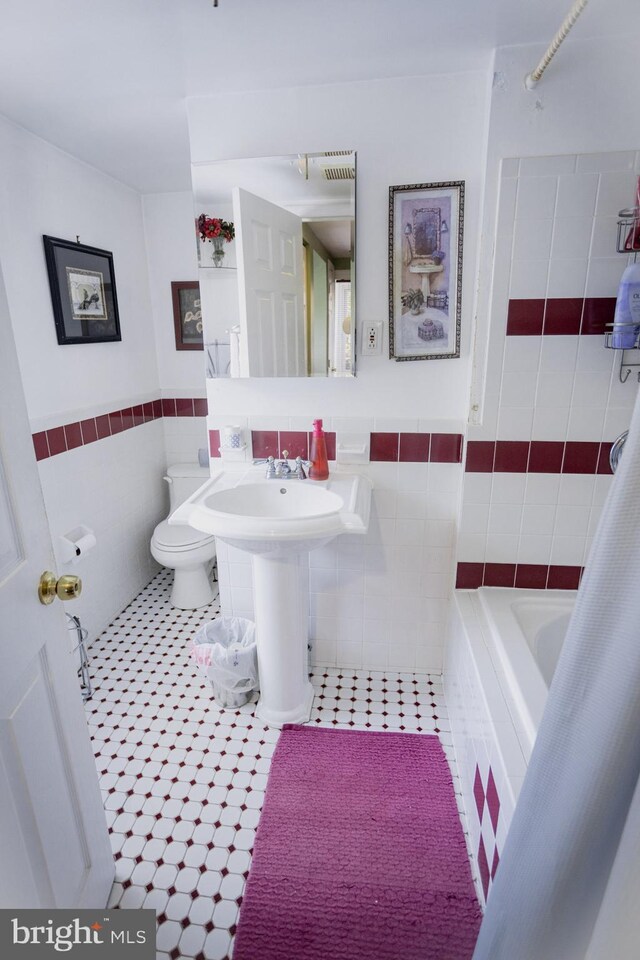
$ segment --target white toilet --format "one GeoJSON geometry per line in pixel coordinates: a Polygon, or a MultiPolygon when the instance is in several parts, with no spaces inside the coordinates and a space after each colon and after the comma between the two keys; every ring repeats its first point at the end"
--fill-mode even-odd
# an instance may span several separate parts
{"type": "MultiPolygon", "coordinates": [[[[175,570],[170,604],[181,609],[195,609],[211,603],[214,597],[211,579],[211,572],[216,553],[215,538],[186,525],[171,525],[165,520],[156,526],[151,540],[150,551],[155,560],[163,566],[175,570]]],[[[194,463],[183,463],[170,466],[164,479],[169,483],[170,507],[169,515],[203,484],[210,476],[209,470],[194,463]]]]}

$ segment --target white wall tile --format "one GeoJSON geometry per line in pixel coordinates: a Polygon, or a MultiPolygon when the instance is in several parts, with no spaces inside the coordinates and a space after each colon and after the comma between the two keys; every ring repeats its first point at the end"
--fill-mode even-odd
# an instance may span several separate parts
{"type": "Polygon", "coordinates": [[[619,283],[626,264],[622,257],[612,258],[592,258],[589,263],[586,287],[586,297],[613,297],[617,295],[619,283]]]}
{"type": "Polygon", "coordinates": [[[493,481],[491,491],[491,502],[497,504],[516,504],[521,505],[524,501],[526,481],[526,474],[496,473],[493,476],[493,481]]]}
{"type": "Polygon", "coordinates": [[[564,504],[557,512],[555,523],[554,537],[571,537],[586,536],[588,531],[590,512],[590,506],[582,506],[574,504],[564,504]]]}
{"type": "Polygon", "coordinates": [[[556,508],[555,504],[542,504],[533,503],[523,505],[521,535],[540,535],[544,536],[553,534],[556,517],[556,508]]]}
{"type": "Polygon", "coordinates": [[[577,356],[578,345],[576,336],[569,336],[562,335],[542,337],[540,360],[540,373],[560,372],[572,374],[575,368],[577,356]]]}
{"type": "Polygon", "coordinates": [[[570,413],[566,437],[567,441],[586,442],[600,439],[604,422],[605,408],[585,406],[572,406],[570,413]]]}
{"type": "Polygon", "coordinates": [[[523,372],[518,373],[504,372],[502,380],[500,399],[501,406],[514,407],[533,407],[536,395],[537,379],[536,373],[532,372],[527,373],[523,372]]]}
{"type": "Polygon", "coordinates": [[[563,474],[560,478],[560,482],[558,492],[558,503],[564,506],[569,505],[574,505],[589,506],[592,501],[596,484],[596,476],[592,475],[568,474],[563,474]]]}
{"type": "Polygon", "coordinates": [[[504,371],[512,373],[516,372],[537,372],[539,364],[542,342],[542,336],[515,336],[505,338],[504,359],[504,371]]]}
{"type": "Polygon", "coordinates": [[[557,176],[530,176],[518,179],[517,195],[515,215],[516,220],[527,220],[550,219],[554,217],[557,189],[557,176]]]}
{"type": "Polygon", "coordinates": [[[552,372],[541,372],[538,379],[536,399],[536,406],[553,407],[570,407],[573,386],[572,379],[564,373],[554,371],[552,372]]]}
{"type": "Polygon", "coordinates": [[[578,298],[584,296],[588,264],[588,258],[579,259],[568,258],[557,260],[551,260],[549,267],[547,293],[548,298],[578,298]]]}
{"type": "Polygon", "coordinates": [[[592,217],[594,213],[599,181],[599,176],[595,173],[561,175],[558,179],[558,186],[556,208],[556,217],[592,217]]]}
{"type": "Polygon", "coordinates": [[[570,407],[539,406],[535,408],[532,432],[532,439],[542,441],[565,441],[567,432],[570,412],[570,407]]]}
{"type": "Polygon", "coordinates": [[[514,534],[507,535],[503,534],[489,533],[487,537],[486,546],[485,561],[495,563],[505,563],[514,562],[513,559],[517,555],[519,539],[518,535],[514,534]]]}
{"type": "Polygon", "coordinates": [[[617,152],[608,152],[585,154],[577,156],[576,173],[603,173],[611,171],[617,171],[634,170],[635,156],[635,151],[621,151],[617,152]]]}
{"type": "Polygon", "coordinates": [[[549,258],[551,250],[553,219],[535,219],[527,218],[516,220],[513,244],[513,256],[515,260],[543,260],[549,258]]]}
{"type": "Polygon", "coordinates": [[[520,158],[519,177],[560,175],[573,173],[576,169],[576,155],[565,155],[520,158]]]}
{"type": "Polygon", "coordinates": [[[567,217],[554,220],[551,253],[552,259],[557,260],[586,258],[589,254],[593,224],[593,217],[567,217]]]}
{"type": "Polygon", "coordinates": [[[549,260],[517,260],[513,259],[511,268],[510,289],[510,297],[513,299],[542,297],[547,288],[547,281],[549,269],[549,260]]]}
{"type": "Polygon", "coordinates": [[[466,473],[464,479],[464,500],[465,504],[489,504],[492,494],[492,475],[488,473],[466,473]]]}
{"type": "Polygon", "coordinates": [[[534,414],[533,406],[509,406],[503,405],[500,410],[498,422],[497,434],[497,438],[501,440],[518,440],[527,439],[531,436],[534,414]]]}
{"type": "Polygon", "coordinates": [[[536,534],[535,535],[525,534],[521,536],[517,549],[517,562],[524,564],[533,564],[546,565],[550,562],[552,540],[552,536],[536,534]]]}
{"type": "Polygon", "coordinates": [[[498,503],[492,502],[489,512],[489,522],[488,529],[490,534],[519,534],[521,524],[523,507],[521,503],[498,503]]]}
{"type": "Polygon", "coordinates": [[[488,528],[489,516],[489,503],[475,503],[467,501],[465,497],[461,515],[461,534],[467,535],[472,534],[486,534],[488,528]]]}

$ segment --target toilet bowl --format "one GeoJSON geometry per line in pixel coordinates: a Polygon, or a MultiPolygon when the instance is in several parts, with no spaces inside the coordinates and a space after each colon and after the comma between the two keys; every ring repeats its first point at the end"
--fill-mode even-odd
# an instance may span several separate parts
{"type": "MultiPolygon", "coordinates": [[[[163,566],[174,570],[174,580],[170,599],[172,606],[182,609],[195,609],[211,603],[214,598],[211,574],[216,554],[215,537],[202,533],[187,525],[170,525],[166,519],[156,526],[151,540],[150,551],[155,560],[163,566]]],[[[169,485],[170,497],[170,514],[209,478],[209,471],[195,463],[171,465],[164,478],[169,485]]]]}

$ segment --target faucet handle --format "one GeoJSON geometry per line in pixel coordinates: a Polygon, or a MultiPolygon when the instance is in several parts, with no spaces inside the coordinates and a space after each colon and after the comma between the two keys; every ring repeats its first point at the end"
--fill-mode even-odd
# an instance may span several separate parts
{"type": "Polygon", "coordinates": [[[310,460],[304,460],[301,456],[297,456],[295,462],[295,470],[296,476],[300,479],[306,479],[312,464],[310,460]]]}

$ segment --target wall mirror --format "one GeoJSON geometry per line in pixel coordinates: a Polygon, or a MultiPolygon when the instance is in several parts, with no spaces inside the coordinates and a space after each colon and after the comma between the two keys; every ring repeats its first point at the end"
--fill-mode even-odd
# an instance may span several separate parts
{"type": "Polygon", "coordinates": [[[194,164],[192,168],[199,264],[199,275],[207,377],[350,377],[355,375],[355,216],[356,154],[351,150],[194,164]],[[224,223],[204,223],[205,239],[197,226],[200,216],[224,223]]]}

